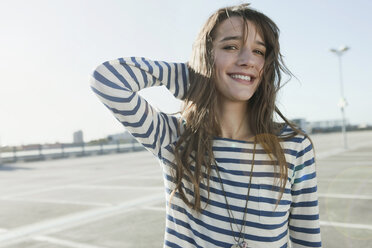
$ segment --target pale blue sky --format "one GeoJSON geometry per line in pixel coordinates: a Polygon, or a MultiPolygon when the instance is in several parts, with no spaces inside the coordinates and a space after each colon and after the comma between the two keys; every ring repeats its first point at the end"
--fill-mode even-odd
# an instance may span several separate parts
{"type": "MultiPolygon", "coordinates": [[[[68,0],[60,1],[38,0],[1,0],[0,5],[0,141],[2,145],[13,145],[43,142],[71,142],[72,132],[80,129],[84,131],[85,140],[103,137],[109,134],[123,131],[122,127],[90,91],[88,83],[91,72],[99,63],[125,56],[143,56],[151,59],[183,62],[188,60],[193,42],[200,28],[210,14],[220,7],[243,2],[231,0],[190,0],[186,1],[164,0],[138,0],[134,1],[116,0],[68,0]]],[[[281,30],[281,47],[288,66],[299,80],[293,79],[282,90],[278,105],[289,118],[305,118],[310,121],[339,119],[341,115],[337,105],[340,95],[337,57],[328,50],[345,44],[352,48],[343,55],[343,69],[345,94],[349,104],[345,112],[351,123],[372,123],[372,80],[367,76],[372,67],[372,14],[372,2],[367,0],[346,1],[326,0],[298,1],[280,0],[251,0],[252,6],[272,18],[281,30]]],[[[180,106],[163,90],[150,90],[143,93],[150,101],[166,112],[174,112],[180,106]]]]}

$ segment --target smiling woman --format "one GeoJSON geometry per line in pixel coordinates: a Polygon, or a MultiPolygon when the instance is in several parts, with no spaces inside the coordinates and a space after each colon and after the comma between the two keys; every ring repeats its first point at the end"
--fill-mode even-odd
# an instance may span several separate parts
{"type": "Polygon", "coordinates": [[[133,136],[158,158],[162,165],[166,195],[167,208],[166,229],[164,247],[287,247],[291,241],[294,247],[321,247],[318,208],[316,173],[312,144],[307,135],[297,128],[282,115],[274,103],[280,84],[282,72],[290,74],[281,59],[278,28],[267,16],[250,8],[247,4],[219,9],[207,20],[194,44],[191,59],[188,63],[171,63],[131,57],[108,61],[97,67],[92,76],[91,87],[100,99],[133,136]],[[163,84],[178,98],[185,101],[181,117],[159,112],[139,96],[139,89],[163,84]],[[273,119],[274,111],[283,118],[284,123],[276,123],[273,119]]]}

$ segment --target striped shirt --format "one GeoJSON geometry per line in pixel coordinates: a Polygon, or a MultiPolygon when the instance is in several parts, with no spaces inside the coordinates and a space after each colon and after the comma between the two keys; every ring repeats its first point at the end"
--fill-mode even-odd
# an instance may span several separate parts
{"type": "MultiPolygon", "coordinates": [[[[138,91],[148,87],[164,85],[176,98],[183,99],[189,86],[187,65],[182,63],[170,63],[134,57],[129,57],[105,62],[97,67],[91,78],[91,88],[102,102],[138,141],[158,158],[163,170],[166,199],[166,223],[164,247],[230,247],[235,244],[234,237],[238,237],[243,223],[254,146],[253,142],[216,137],[213,140],[213,150],[229,206],[234,219],[229,217],[225,197],[215,167],[211,170],[210,181],[210,194],[208,204],[201,213],[191,210],[176,193],[170,202],[170,195],[175,186],[172,175],[175,165],[172,149],[179,138],[179,130],[181,134],[184,128],[179,126],[178,117],[158,111],[139,95],[138,91]]],[[[310,140],[302,135],[297,136],[281,142],[288,166],[288,180],[282,197],[276,207],[276,203],[279,195],[279,188],[276,184],[273,163],[260,144],[257,144],[251,185],[245,223],[244,238],[249,247],[277,248],[282,247],[298,247],[321,247],[316,175],[313,148],[310,140]]],[[[206,184],[200,183],[202,207],[206,205],[208,196],[206,184]]],[[[192,199],[193,193],[191,184],[186,179],[183,183],[187,198],[192,199]]],[[[292,132],[291,128],[285,127],[281,134],[292,132]]]]}

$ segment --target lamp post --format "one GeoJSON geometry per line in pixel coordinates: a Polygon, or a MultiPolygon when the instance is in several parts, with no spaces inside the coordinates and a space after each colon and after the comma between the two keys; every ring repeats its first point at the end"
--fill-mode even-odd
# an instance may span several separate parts
{"type": "Polygon", "coordinates": [[[339,104],[340,110],[341,108],[342,120],[342,130],[344,141],[344,148],[347,149],[348,147],[346,133],[346,123],[345,112],[345,108],[347,104],[346,100],[344,96],[343,82],[342,75],[342,68],[341,57],[344,53],[345,52],[350,49],[350,48],[346,46],[343,46],[337,49],[330,49],[330,51],[336,54],[338,58],[339,62],[339,72],[340,82],[341,98],[339,104]]]}
{"type": "Polygon", "coordinates": [[[0,167],[2,164],[2,151],[1,138],[0,139],[0,167]]]}

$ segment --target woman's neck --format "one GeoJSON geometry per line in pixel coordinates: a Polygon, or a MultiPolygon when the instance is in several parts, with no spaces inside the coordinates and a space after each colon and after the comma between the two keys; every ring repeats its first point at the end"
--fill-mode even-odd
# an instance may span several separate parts
{"type": "Polygon", "coordinates": [[[220,134],[223,138],[227,138],[239,140],[249,140],[252,136],[251,131],[249,125],[248,110],[248,106],[247,102],[218,101],[217,106],[217,113],[220,125],[221,130],[221,134],[220,134]]]}

